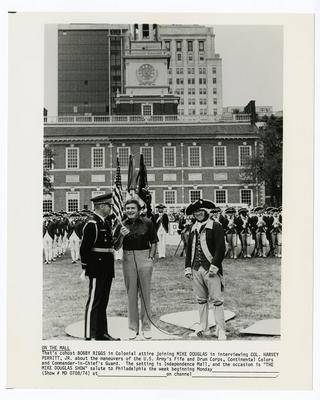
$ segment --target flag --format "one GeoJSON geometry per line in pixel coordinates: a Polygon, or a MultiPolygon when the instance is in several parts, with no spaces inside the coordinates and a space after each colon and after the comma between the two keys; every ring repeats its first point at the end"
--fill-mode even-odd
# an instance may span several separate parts
{"type": "Polygon", "coordinates": [[[128,173],[128,185],[127,190],[131,195],[133,190],[135,193],[136,186],[135,176],[135,172],[133,156],[130,154],[129,158],[128,173]]]}
{"type": "Polygon", "coordinates": [[[121,219],[123,215],[123,208],[122,188],[121,179],[120,166],[119,159],[117,156],[117,163],[116,174],[113,188],[112,192],[113,204],[113,211],[118,220],[122,220],[121,219]]]}
{"type": "Polygon", "coordinates": [[[147,216],[150,217],[152,212],[151,205],[151,200],[152,200],[148,185],[147,178],[147,172],[146,167],[144,163],[143,154],[141,154],[140,157],[140,163],[139,170],[136,181],[137,191],[137,193],[140,199],[144,202],[146,206],[147,216]]]}

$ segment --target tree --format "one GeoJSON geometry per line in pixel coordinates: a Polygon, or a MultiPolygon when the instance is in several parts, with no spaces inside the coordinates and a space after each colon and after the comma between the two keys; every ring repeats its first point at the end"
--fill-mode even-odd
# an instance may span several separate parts
{"type": "Polygon", "coordinates": [[[50,146],[46,145],[45,144],[43,151],[43,193],[50,193],[54,190],[52,185],[50,173],[50,169],[52,169],[53,163],[53,159],[54,153],[50,146]]]}
{"type": "Polygon", "coordinates": [[[266,197],[269,199],[268,203],[272,206],[280,206],[282,202],[282,169],[283,147],[283,121],[282,117],[277,117],[273,116],[263,118],[265,125],[259,129],[259,139],[256,153],[249,157],[247,161],[244,173],[247,180],[257,184],[265,183],[266,197]]]}

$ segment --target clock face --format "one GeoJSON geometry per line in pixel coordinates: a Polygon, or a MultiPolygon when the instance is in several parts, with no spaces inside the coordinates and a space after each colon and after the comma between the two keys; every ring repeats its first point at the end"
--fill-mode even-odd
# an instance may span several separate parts
{"type": "Polygon", "coordinates": [[[150,64],[144,64],[140,66],[137,71],[137,77],[140,83],[146,84],[150,84],[154,82],[157,76],[157,70],[150,64]]]}

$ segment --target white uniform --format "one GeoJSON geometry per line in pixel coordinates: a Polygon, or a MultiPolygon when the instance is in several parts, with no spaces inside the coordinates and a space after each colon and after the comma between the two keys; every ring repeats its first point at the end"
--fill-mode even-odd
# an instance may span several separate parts
{"type": "Polygon", "coordinates": [[[53,257],[53,240],[51,236],[49,234],[47,230],[43,238],[43,245],[45,258],[45,262],[47,263],[51,262],[51,261],[53,257]]]}
{"type": "Polygon", "coordinates": [[[164,258],[166,254],[166,238],[167,234],[162,224],[161,223],[157,232],[158,238],[159,239],[158,246],[158,252],[159,258],[164,258]]]}

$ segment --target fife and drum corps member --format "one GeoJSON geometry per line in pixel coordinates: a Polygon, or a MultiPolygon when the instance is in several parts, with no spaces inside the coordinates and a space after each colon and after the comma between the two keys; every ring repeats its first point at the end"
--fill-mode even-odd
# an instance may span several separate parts
{"type": "Polygon", "coordinates": [[[226,335],[224,311],[222,291],[224,286],[223,275],[222,262],[225,252],[225,246],[224,231],[221,223],[209,218],[209,210],[215,210],[215,205],[211,201],[200,199],[188,206],[186,210],[187,215],[194,215],[195,221],[190,232],[187,247],[185,267],[185,277],[192,281],[193,290],[197,300],[201,327],[196,333],[200,337],[211,334],[208,323],[209,302],[213,302],[213,310],[216,323],[216,333],[219,340],[226,340],[226,335]]]}
{"type": "Polygon", "coordinates": [[[121,245],[122,239],[128,232],[127,228],[119,227],[117,237],[113,235],[110,215],[112,208],[112,193],[97,196],[91,199],[94,204],[94,212],[91,218],[87,222],[83,230],[83,236],[80,248],[80,254],[82,267],[89,278],[89,294],[85,311],[85,340],[120,340],[109,336],[108,329],[106,310],[108,303],[111,286],[114,275],[114,249],[118,249],[121,245]]]}

